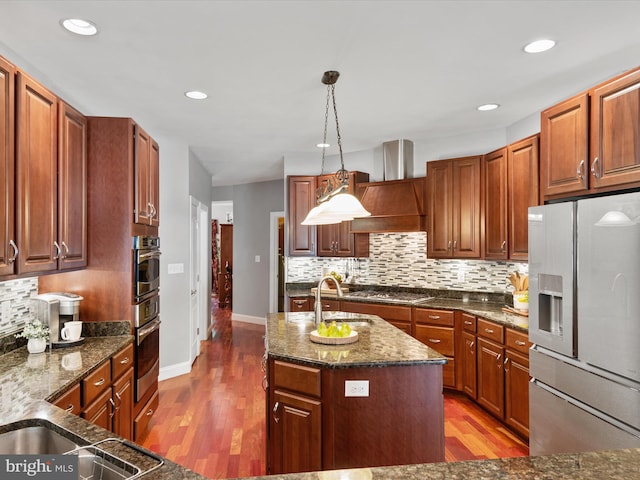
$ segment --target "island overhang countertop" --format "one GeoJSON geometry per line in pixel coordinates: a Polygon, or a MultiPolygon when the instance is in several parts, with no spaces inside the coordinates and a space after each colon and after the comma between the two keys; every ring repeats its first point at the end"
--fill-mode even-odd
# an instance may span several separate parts
{"type": "Polygon", "coordinates": [[[380,367],[396,365],[446,364],[447,360],[444,356],[413,338],[379,317],[374,315],[335,311],[322,313],[325,322],[338,321],[347,321],[352,325],[352,329],[358,332],[358,342],[342,345],[327,345],[315,343],[310,340],[309,335],[316,328],[314,312],[293,312],[268,314],[266,325],[266,350],[270,357],[329,368],[370,367],[380,367]]]}

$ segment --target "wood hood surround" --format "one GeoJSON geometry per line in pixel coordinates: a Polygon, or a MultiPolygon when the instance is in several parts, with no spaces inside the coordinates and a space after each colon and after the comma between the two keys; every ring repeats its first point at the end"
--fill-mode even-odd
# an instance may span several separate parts
{"type": "Polygon", "coordinates": [[[357,195],[365,209],[371,212],[371,216],[352,220],[351,227],[352,233],[381,233],[426,231],[426,177],[377,182],[364,183],[357,186],[357,195]]]}

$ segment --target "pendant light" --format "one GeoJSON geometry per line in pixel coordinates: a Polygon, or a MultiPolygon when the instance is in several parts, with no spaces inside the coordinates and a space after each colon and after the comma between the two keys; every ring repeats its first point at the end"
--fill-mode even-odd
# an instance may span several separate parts
{"type": "Polygon", "coordinates": [[[330,181],[319,187],[316,193],[317,201],[317,206],[312,209],[301,223],[305,225],[317,225],[334,224],[372,215],[362,205],[358,199],[348,192],[349,182],[349,173],[344,167],[342,145],[335,99],[335,85],[340,74],[336,71],[326,71],[322,78],[322,83],[327,85],[327,94],[325,112],[324,134],[322,145],[322,159],[321,174],[324,174],[325,151],[327,146],[327,133],[329,106],[331,100],[334,112],[341,167],[330,181]]]}

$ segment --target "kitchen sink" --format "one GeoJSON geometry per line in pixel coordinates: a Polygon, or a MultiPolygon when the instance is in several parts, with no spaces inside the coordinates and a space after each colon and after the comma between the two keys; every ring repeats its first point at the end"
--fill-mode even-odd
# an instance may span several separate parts
{"type": "Polygon", "coordinates": [[[124,480],[136,478],[141,475],[141,469],[109,453],[96,446],[110,441],[122,443],[137,450],[134,445],[115,439],[108,439],[88,446],[80,438],[50,422],[38,419],[27,421],[31,424],[24,426],[24,422],[1,427],[0,431],[9,428],[10,430],[0,434],[0,454],[17,455],[54,455],[58,454],[78,456],[78,473],[80,479],[124,480]]]}

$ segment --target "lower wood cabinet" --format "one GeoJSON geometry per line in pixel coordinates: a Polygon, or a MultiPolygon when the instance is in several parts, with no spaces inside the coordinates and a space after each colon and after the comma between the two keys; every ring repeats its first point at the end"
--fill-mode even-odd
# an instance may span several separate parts
{"type": "Polygon", "coordinates": [[[341,301],[341,311],[367,314],[380,316],[381,318],[410,335],[412,334],[411,315],[411,307],[401,306],[392,306],[379,304],[341,301]]]}
{"type": "Polygon", "coordinates": [[[352,367],[348,368],[318,368],[314,366],[291,363],[269,357],[267,363],[267,474],[275,474],[401,464],[444,462],[444,427],[441,365],[390,366],[382,368],[352,367]],[[344,384],[348,380],[368,380],[370,396],[365,397],[346,397],[344,384]]]}
{"type": "Polygon", "coordinates": [[[506,423],[522,435],[528,438],[529,434],[529,398],[528,389],[530,380],[528,350],[531,345],[528,340],[527,334],[507,329],[506,334],[506,356],[504,365],[505,375],[505,413],[504,418],[506,423]]]}
{"type": "Polygon", "coordinates": [[[415,308],[413,312],[413,325],[414,337],[447,358],[448,363],[443,366],[443,387],[456,389],[455,341],[454,320],[454,311],[419,308],[415,308]]]}
{"type": "Polygon", "coordinates": [[[462,338],[459,363],[461,380],[460,384],[462,391],[475,401],[477,398],[477,350],[476,327],[476,317],[463,312],[459,312],[462,334],[462,338]]]}
{"type": "Polygon", "coordinates": [[[141,441],[144,437],[147,431],[150,420],[158,407],[159,401],[158,391],[156,390],[149,400],[139,412],[133,421],[133,429],[134,441],[137,442],[141,441]]]}
{"type": "Polygon", "coordinates": [[[500,345],[485,339],[478,336],[477,343],[477,373],[478,379],[477,402],[487,410],[499,418],[503,418],[504,414],[504,376],[502,366],[504,352],[504,348],[500,345]]]}
{"type": "Polygon", "coordinates": [[[69,413],[72,413],[76,415],[80,415],[81,407],[81,390],[80,385],[81,384],[77,383],[68,390],[61,396],[53,402],[54,405],[65,410],[69,413]]]}
{"type": "MultiPolygon", "coordinates": [[[[297,312],[314,311],[315,299],[307,297],[305,298],[290,298],[289,305],[289,312],[297,312]]],[[[321,300],[321,306],[323,311],[336,311],[340,310],[340,300],[336,300],[323,298],[321,300]]]]}

